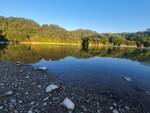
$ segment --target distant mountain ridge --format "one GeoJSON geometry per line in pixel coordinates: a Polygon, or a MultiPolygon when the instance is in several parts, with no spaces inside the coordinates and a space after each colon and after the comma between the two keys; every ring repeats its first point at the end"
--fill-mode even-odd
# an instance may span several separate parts
{"type": "Polygon", "coordinates": [[[145,31],[150,32],[150,28],[149,28],[145,31]]]}

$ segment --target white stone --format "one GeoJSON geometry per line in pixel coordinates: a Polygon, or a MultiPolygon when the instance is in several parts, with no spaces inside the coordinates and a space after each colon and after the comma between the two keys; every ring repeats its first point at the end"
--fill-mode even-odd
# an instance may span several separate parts
{"type": "Polygon", "coordinates": [[[126,82],[131,82],[132,81],[130,77],[124,77],[124,80],[128,81],[126,82]]]}
{"type": "Polygon", "coordinates": [[[15,63],[17,64],[21,64],[23,63],[19,61],[17,62],[15,63]]]}
{"type": "Polygon", "coordinates": [[[25,95],[28,95],[29,93],[30,92],[25,92],[25,95]]]}
{"type": "Polygon", "coordinates": [[[33,85],[37,84],[35,83],[37,82],[33,82],[33,85]]]}
{"type": "Polygon", "coordinates": [[[24,102],[21,100],[18,101],[20,104],[24,102]]]}
{"type": "Polygon", "coordinates": [[[28,113],[33,113],[33,111],[31,110],[29,110],[28,113]]]}
{"type": "Polygon", "coordinates": [[[47,102],[44,102],[43,105],[46,106],[47,106],[47,102]]]}
{"type": "Polygon", "coordinates": [[[47,70],[47,67],[46,66],[42,66],[37,68],[40,70],[45,71],[47,70]]]}
{"type": "Polygon", "coordinates": [[[3,109],[3,106],[0,106],[0,109],[3,109]]]}
{"type": "Polygon", "coordinates": [[[128,110],[129,110],[131,109],[127,106],[124,107],[128,110]]]}
{"type": "Polygon", "coordinates": [[[16,103],[16,99],[11,99],[10,102],[14,104],[16,103]]]}
{"type": "Polygon", "coordinates": [[[41,88],[41,85],[38,85],[39,88],[41,88]]]}
{"type": "Polygon", "coordinates": [[[49,97],[46,97],[42,100],[45,101],[49,99],[49,97]]]}
{"type": "Polygon", "coordinates": [[[114,113],[120,113],[115,109],[111,112],[114,113]]]}
{"type": "Polygon", "coordinates": [[[60,88],[58,86],[54,84],[50,84],[48,87],[47,85],[46,92],[52,92],[50,91],[60,88]]]}
{"type": "Polygon", "coordinates": [[[117,102],[116,104],[114,101],[113,106],[117,106],[117,102]]]}
{"type": "Polygon", "coordinates": [[[33,105],[36,103],[32,101],[30,104],[33,105]]]}
{"type": "Polygon", "coordinates": [[[111,105],[109,109],[112,110],[113,110],[113,107],[111,105]]]}
{"type": "Polygon", "coordinates": [[[65,98],[62,104],[63,104],[63,106],[67,108],[69,110],[73,110],[75,107],[75,105],[69,98],[65,98]]]}
{"type": "Polygon", "coordinates": [[[4,84],[5,83],[1,83],[0,86],[3,86],[4,84]]]}
{"type": "Polygon", "coordinates": [[[28,77],[30,76],[26,76],[26,79],[30,78],[28,77]]]}
{"type": "Polygon", "coordinates": [[[14,93],[12,91],[8,91],[7,93],[6,91],[6,95],[12,95],[14,93]]]}

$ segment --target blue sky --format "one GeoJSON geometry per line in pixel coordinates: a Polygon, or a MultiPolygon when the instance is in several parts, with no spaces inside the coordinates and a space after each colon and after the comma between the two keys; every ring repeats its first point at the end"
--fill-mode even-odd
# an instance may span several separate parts
{"type": "Polygon", "coordinates": [[[150,0],[1,0],[0,3],[0,15],[8,17],[8,16],[21,17],[32,19],[41,24],[57,24],[69,30],[72,30],[80,28],[89,29],[94,30],[100,32],[131,32],[142,31],[148,28],[150,28],[150,0]]]}

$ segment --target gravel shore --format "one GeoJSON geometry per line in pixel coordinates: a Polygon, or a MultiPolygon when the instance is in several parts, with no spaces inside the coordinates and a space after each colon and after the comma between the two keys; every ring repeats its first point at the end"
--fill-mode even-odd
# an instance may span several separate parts
{"type": "Polygon", "coordinates": [[[134,101],[129,98],[125,97],[123,98],[110,90],[104,91],[99,92],[99,94],[93,92],[92,89],[86,90],[76,86],[68,82],[61,80],[53,75],[44,71],[39,70],[29,65],[18,63],[6,62],[0,61],[0,113],[66,113],[70,112],[75,113],[150,113],[150,108],[146,107],[149,105],[147,102],[147,106],[144,105],[135,100],[134,101]],[[70,111],[63,106],[62,103],[65,98],[69,98],[75,105],[74,111],[70,111]],[[60,87],[50,92],[47,92],[46,89],[50,84],[54,84],[58,86],[60,87]]]}

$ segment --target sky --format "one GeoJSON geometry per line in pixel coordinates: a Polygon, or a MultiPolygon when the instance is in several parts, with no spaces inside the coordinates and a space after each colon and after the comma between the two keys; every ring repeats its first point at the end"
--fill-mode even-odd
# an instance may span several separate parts
{"type": "Polygon", "coordinates": [[[99,32],[112,32],[116,33],[121,32],[130,32],[143,31],[150,27],[150,0],[1,0],[0,3],[0,16],[4,16],[9,17],[11,16],[16,17],[23,17],[27,18],[32,19],[42,25],[43,24],[56,24],[65,28],[68,30],[83,29],[90,29],[99,32]]]}

